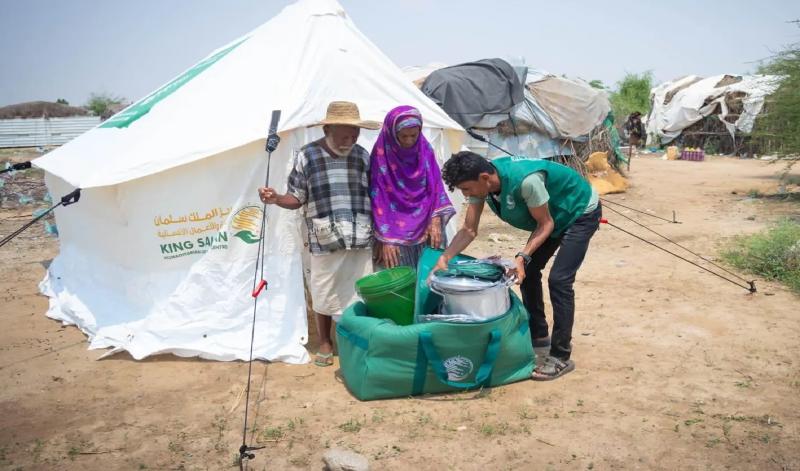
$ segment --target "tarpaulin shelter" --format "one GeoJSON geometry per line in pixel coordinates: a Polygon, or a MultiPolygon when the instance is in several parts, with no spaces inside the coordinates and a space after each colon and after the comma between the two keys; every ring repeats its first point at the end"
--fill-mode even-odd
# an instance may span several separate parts
{"type": "MultiPolygon", "coordinates": [[[[618,150],[619,142],[610,113],[611,107],[607,94],[603,90],[595,89],[585,82],[557,76],[525,66],[513,66],[501,59],[487,59],[434,70],[424,81],[420,88],[463,126],[473,128],[484,134],[495,144],[514,154],[545,158],[562,157],[576,155],[583,161],[594,151],[607,151],[613,163],[626,160],[618,150]]],[[[468,144],[474,148],[482,147],[487,158],[500,155],[504,152],[492,146],[483,147],[476,140],[468,144]]],[[[407,76],[419,83],[421,73],[428,72],[432,67],[407,68],[407,76]]],[[[583,168],[581,163],[569,162],[565,157],[564,162],[583,168]]]]}
{"type": "MultiPolygon", "coordinates": [[[[342,100],[357,102],[362,118],[381,121],[388,111],[401,103],[419,108],[426,122],[423,130],[441,159],[460,147],[464,130],[408,81],[402,73],[354,24],[336,0],[303,0],[289,6],[264,25],[218,49],[170,81],[89,132],[33,162],[46,171],[46,183],[52,195],[64,195],[76,187],[83,189],[79,203],[55,210],[60,236],[60,253],[51,264],[40,288],[51,299],[47,316],[78,326],[90,337],[90,347],[127,350],[136,359],[164,352],[220,360],[248,359],[253,304],[252,287],[262,208],[256,192],[266,173],[265,137],[272,110],[281,110],[280,144],[271,161],[270,184],[283,190],[294,157],[302,145],[322,136],[321,127],[307,127],[323,119],[329,101],[342,100]]],[[[303,245],[300,214],[271,206],[267,212],[265,277],[270,285],[260,297],[253,358],[294,363],[307,362],[307,329],[301,258],[308,251],[303,245]]],[[[378,133],[363,131],[359,143],[370,150],[378,133]]]]}
{"type": "Polygon", "coordinates": [[[727,132],[734,141],[737,134],[751,132],[757,116],[762,110],[766,98],[779,87],[781,76],[759,75],[718,75],[706,78],[692,75],[661,84],[651,90],[651,110],[646,119],[646,127],[649,144],[665,144],[670,143],[696,124],[709,117],[715,117],[716,129],[701,129],[696,131],[705,135],[727,132]]]}

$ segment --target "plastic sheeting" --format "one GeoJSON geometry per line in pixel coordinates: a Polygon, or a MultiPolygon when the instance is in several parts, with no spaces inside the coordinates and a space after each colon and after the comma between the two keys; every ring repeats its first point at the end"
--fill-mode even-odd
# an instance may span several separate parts
{"type": "Polygon", "coordinates": [[[502,59],[487,59],[443,68],[432,72],[425,80],[421,88],[423,92],[446,111],[448,115],[466,128],[474,127],[485,115],[509,112],[524,99],[523,92],[524,87],[513,67],[502,59]]]}
{"type": "MultiPolygon", "coordinates": [[[[83,188],[80,203],[55,210],[60,232],[60,251],[39,288],[51,299],[47,316],[77,326],[89,336],[90,347],[126,350],[136,359],[162,353],[226,360],[248,359],[253,306],[251,294],[262,207],[255,190],[264,183],[267,163],[264,140],[271,110],[282,109],[281,142],[271,159],[270,184],[283,191],[294,156],[304,144],[321,136],[321,127],[307,127],[323,118],[330,100],[356,101],[363,118],[382,121],[385,113],[401,103],[418,107],[425,118],[424,132],[441,160],[460,147],[464,130],[403,77],[402,72],[359,32],[338,3],[332,0],[305,0],[285,8],[281,14],[251,33],[218,50],[159,89],[91,131],[33,162],[45,170],[49,193],[63,196],[77,186],[83,188]]],[[[309,361],[304,345],[307,333],[302,260],[309,252],[304,246],[301,213],[270,206],[267,212],[265,278],[270,285],[259,298],[253,358],[294,363],[309,361]]],[[[363,131],[358,143],[370,150],[377,135],[375,131],[363,131]]],[[[454,204],[460,208],[461,194],[453,194],[454,204]]]]}
{"type": "Polygon", "coordinates": [[[604,91],[593,88],[587,84],[559,77],[547,77],[527,85],[538,105],[551,119],[558,131],[558,138],[575,139],[585,136],[602,123],[611,109],[609,100],[604,91]]]}
{"type": "Polygon", "coordinates": [[[738,82],[717,86],[727,75],[719,75],[703,79],[697,76],[689,76],[654,87],[651,93],[652,108],[646,123],[649,142],[655,135],[662,144],[670,142],[677,137],[688,127],[706,117],[716,113],[733,137],[737,130],[746,133],[751,132],[757,115],[761,112],[766,97],[775,91],[780,84],[781,77],[760,75],[730,76],[742,79],[738,82]],[[745,93],[742,99],[743,110],[735,122],[731,123],[724,119],[730,114],[726,102],[726,95],[737,92],[745,93]],[[671,99],[665,104],[668,95],[671,99]]]}

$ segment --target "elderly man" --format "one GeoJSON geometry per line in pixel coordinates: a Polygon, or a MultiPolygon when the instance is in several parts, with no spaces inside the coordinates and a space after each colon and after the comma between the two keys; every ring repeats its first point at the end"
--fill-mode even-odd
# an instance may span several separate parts
{"type": "Polygon", "coordinates": [[[381,123],[361,120],[358,108],[354,103],[337,101],[329,104],[325,119],[316,125],[322,125],[325,137],[301,147],[288,178],[287,194],[280,194],[272,188],[265,187],[258,190],[262,202],[292,210],[304,208],[310,251],[310,274],[307,280],[320,341],[320,345],[314,363],[318,366],[329,366],[333,364],[332,317],[337,318],[347,306],[356,300],[354,281],[372,272],[372,221],[369,191],[369,152],[356,143],[362,128],[377,130],[381,123]]]}

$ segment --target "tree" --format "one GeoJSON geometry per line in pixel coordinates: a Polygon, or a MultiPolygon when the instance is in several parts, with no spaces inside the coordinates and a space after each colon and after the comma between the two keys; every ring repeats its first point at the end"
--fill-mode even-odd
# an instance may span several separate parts
{"type": "Polygon", "coordinates": [[[764,112],[756,119],[753,134],[755,138],[762,140],[762,148],[767,152],[775,152],[782,155],[800,153],[800,43],[796,43],[786,47],[771,58],[760,65],[758,72],[762,74],[781,75],[783,79],[776,91],[767,98],[764,112]]]}
{"type": "Polygon", "coordinates": [[[56,101],[57,104],[67,105],[68,107],[69,103],[66,99],[60,98],[59,97],[56,101]]]}
{"type": "Polygon", "coordinates": [[[102,116],[107,111],[110,106],[121,104],[125,100],[123,97],[115,96],[105,93],[92,93],[85,106],[85,107],[98,116],[102,116]]]}
{"type": "Polygon", "coordinates": [[[588,82],[588,83],[592,88],[601,89],[606,89],[606,87],[601,80],[597,79],[595,79],[588,82]]]}
{"type": "Polygon", "coordinates": [[[653,79],[652,72],[647,71],[640,74],[630,73],[626,73],[625,77],[617,83],[617,90],[610,92],[610,99],[612,107],[617,123],[622,123],[626,119],[628,115],[635,111],[639,111],[643,116],[648,114],[650,110],[650,95],[653,84],[653,79]]]}

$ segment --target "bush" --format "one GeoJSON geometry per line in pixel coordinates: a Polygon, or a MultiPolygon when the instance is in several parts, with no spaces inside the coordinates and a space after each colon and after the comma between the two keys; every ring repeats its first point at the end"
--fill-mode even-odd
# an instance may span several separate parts
{"type": "Polygon", "coordinates": [[[740,236],[735,238],[728,248],[722,252],[722,256],[725,261],[735,267],[771,280],[777,280],[786,284],[796,293],[800,294],[800,223],[786,219],[779,221],[776,225],[761,233],[748,236],[740,236]]]}
{"type": "Polygon", "coordinates": [[[758,72],[762,74],[782,75],[784,78],[777,90],[767,98],[765,110],[756,120],[753,137],[762,140],[765,144],[764,148],[769,152],[775,152],[782,155],[800,153],[800,42],[787,47],[768,60],[759,67],[758,72]]]}
{"type": "Polygon", "coordinates": [[[110,106],[122,103],[125,99],[121,97],[114,96],[106,94],[100,94],[92,93],[85,107],[91,111],[97,116],[102,116],[107,111],[110,106]]]}
{"type": "Polygon", "coordinates": [[[647,71],[640,74],[627,73],[623,79],[617,83],[617,90],[610,93],[610,100],[613,112],[618,124],[624,123],[630,113],[638,110],[644,118],[650,111],[650,94],[653,87],[653,77],[651,72],[647,71]]]}

